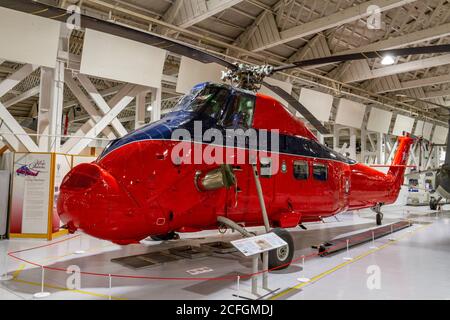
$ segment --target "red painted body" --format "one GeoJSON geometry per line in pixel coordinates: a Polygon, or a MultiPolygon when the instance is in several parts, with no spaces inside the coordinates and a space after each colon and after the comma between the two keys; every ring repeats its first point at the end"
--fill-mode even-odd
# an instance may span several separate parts
{"type": "MultiPolygon", "coordinates": [[[[170,156],[172,148],[179,143],[188,143],[193,149],[193,143],[168,140],[148,140],[131,143],[121,147],[94,163],[79,165],[70,172],[63,182],[58,203],[58,211],[62,220],[71,230],[80,229],[93,236],[122,244],[135,243],[151,235],[161,235],[172,231],[181,232],[190,232],[217,228],[217,216],[225,216],[236,222],[243,223],[247,226],[258,226],[263,224],[251,165],[240,165],[235,171],[240,192],[236,193],[234,188],[202,192],[195,187],[194,180],[197,171],[206,172],[215,169],[217,165],[174,164],[170,156]]],[[[349,164],[337,161],[311,158],[281,153],[278,160],[286,165],[286,172],[279,171],[270,178],[260,177],[271,226],[294,227],[303,222],[310,222],[348,210],[372,207],[378,204],[388,204],[396,201],[402,184],[406,161],[413,139],[408,137],[400,137],[398,150],[389,172],[384,174],[363,164],[349,164]],[[295,180],[293,172],[293,161],[303,160],[309,163],[309,180],[295,180]],[[328,168],[327,182],[311,179],[313,163],[324,163],[328,168]]],[[[262,129],[278,129],[282,133],[318,141],[301,121],[288,113],[280,103],[270,97],[258,94],[252,127],[262,129]]],[[[208,145],[200,145],[203,149],[208,145]]]]}

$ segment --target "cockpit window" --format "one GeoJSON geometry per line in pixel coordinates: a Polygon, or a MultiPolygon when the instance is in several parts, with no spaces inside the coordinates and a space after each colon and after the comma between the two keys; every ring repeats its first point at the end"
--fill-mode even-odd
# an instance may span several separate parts
{"type": "Polygon", "coordinates": [[[238,92],[233,95],[233,99],[224,117],[223,124],[224,127],[241,128],[246,128],[250,127],[252,122],[254,110],[255,102],[255,97],[251,95],[239,92],[238,92]]]}
{"type": "Polygon", "coordinates": [[[181,111],[196,112],[208,115],[209,117],[217,119],[221,125],[227,128],[246,128],[251,127],[255,105],[255,96],[244,92],[236,91],[227,87],[218,85],[205,84],[197,86],[188,94],[180,100],[174,111],[181,111]]]}
{"type": "Polygon", "coordinates": [[[200,112],[214,118],[219,118],[226,106],[230,95],[230,90],[224,87],[216,86],[206,86],[202,88],[195,88],[187,95],[183,97],[175,108],[175,112],[176,111],[184,110],[182,111],[200,112]]]}

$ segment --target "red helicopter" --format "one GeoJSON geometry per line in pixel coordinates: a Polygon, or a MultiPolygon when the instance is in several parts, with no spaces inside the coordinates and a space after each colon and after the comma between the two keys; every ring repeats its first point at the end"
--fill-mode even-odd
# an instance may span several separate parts
{"type": "MultiPolygon", "coordinates": [[[[234,64],[171,39],[154,34],[127,28],[123,26],[84,15],[81,19],[82,27],[89,28],[149,44],[207,63],[216,62],[230,69],[223,77],[233,85],[204,83],[194,87],[190,93],[181,99],[174,111],[158,122],[152,123],[112,142],[94,163],[78,165],[66,176],[61,186],[57,207],[61,219],[72,232],[78,229],[90,235],[122,245],[136,243],[150,236],[157,240],[177,239],[177,233],[191,232],[228,227],[247,235],[246,227],[265,225],[289,244],[269,256],[269,266],[273,268],[288,264],[292,259],[294,251],[292,238],[285,228],[292,228],[349,210],[372,208],[377,214],[377,223],[381,225],[382,215],[379,207],[396,201],[403,181],[409,152],[414,139],[408,136],[399,137],[397,153],[387,174],[347,158],[318,142],[316,137],[301,120],[294,116],[277,100],[257,92],[261,85],[265,85],[287,102],[321,133],[329,132],[304,106],[281,88],[264,82],[264,78],[278,71],[325,63],[403,55],[450,52],[450,45],[444,45],[359,53],[302,61],[280,67],[234,64]],[[254,144],[245,136],[242,145],[224,143],[218,139],[205,138],[209,129],[214,129],[222,134],[225,141],[230,128],[244,136],[251,129],[258,134],[267,130],[270,147],[260,139],[254,144]],[[173,138],[178,129],[190,133],[193,139],[173,138]],[[238,161],[237,151],[243,152],[245,161],[238,161]],[[201,155],[200,162],[192,161],[196,153],[201,155]],[[202,130],[196,133],[196,124],[201,123],[202,130]],[[221,163],[212,162],[210,158],[221,158],[221,163]],[[179,154],[180,149],[187,151],[179,154]]],[[[1,1],[2,6],[64,21],[65,10],[29,1],[1,1]]]]}

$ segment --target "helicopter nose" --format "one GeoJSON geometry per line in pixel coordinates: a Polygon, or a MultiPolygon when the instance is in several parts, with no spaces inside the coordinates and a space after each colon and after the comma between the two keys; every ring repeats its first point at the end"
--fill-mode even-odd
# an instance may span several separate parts
{"type": "Polygon", "coordinates": [[[58,200],[58,213],[61,219],[67,226],[72,233],[78,229],[92,236],[122,244],[136,243],[145,238],[149,231],[145,229],[144,215],[138,213],[138,208],[127,193],[119,184],[115,178],[105,170],[95,163],[89,164],[82,164],[74,168],[64,179],[60,188],[60,194],[58,200]]]}

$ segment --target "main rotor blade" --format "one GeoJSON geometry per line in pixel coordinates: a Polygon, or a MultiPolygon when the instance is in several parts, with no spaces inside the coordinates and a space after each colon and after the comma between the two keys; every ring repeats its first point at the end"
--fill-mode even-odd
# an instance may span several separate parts
{"type": "Polygon", "coordinates": [[[342,62],[360,60],[368,59],[373,58],[382,58],[386,56],[398,57],[399,56],[405,56],[423,54],[446,53],[450,53],[450,44],[444,44],[446,45],[441,45],[418,47],[396,49],[376,51],[372,51],[356,53],[341,55],[336,55],[320,58],[313,59],[294,62],[290,64],[285,66],[275,67],[274,72],[286,70],[294,68],[318,65],[331,63],[338,62],[342,62]]]}
{"type": "MultiPolygon", "coordinates": [[[[184,44],[181,42],[149,32],[146,32],[116,23],[106,21],[86,15],[81,15],[81,27],[90,29],[102,32],[135,41],[150,45],[205,63],[217,63],[232,70],[236,68],[235,65],[216,56],[184,44]]],[[[0,7],[2,7],[39,16],[66,23],[72,13],[60,8],[47,5],[29,0],[0,0],[0,7]]]]}
{"type": "Polygon", "coordinates": [[[312,125],[322,134],[330,134],[330,131],[302,104],[291,95],[280,87],[272,85],[266,82],[263,82],[264,87],[265,86],[283,99],[287,102],[297,111],[312,125]]]}

